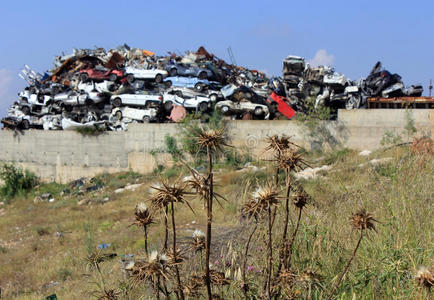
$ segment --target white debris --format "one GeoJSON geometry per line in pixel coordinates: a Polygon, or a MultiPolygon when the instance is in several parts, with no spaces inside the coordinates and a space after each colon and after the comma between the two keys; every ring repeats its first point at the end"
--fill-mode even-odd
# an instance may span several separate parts
{"type": "Polygon", "coordinates": [[[322,171],[328,171],[333,168],[329,165],[324,165],[324,166],[313,168],[308,168],[301,171],[295,174],[295,177],[299,179],[301,178],[304,179],[308,179],[312,178],[312,179],[317,177],[319,172],[322,171]]]}
{"type": "Polygon", "coordinates": [[[368,162],[373,165],[377,165],[385,163],[392,160],[392,158],[390,157],[385,157],[387,158],[373,159],[368,162]]]}
{"type": "Polygon", "coordinates": [[[140,184],[130,184],[124,187],[126,188],[123,189],[127,190],[134,191],[139,187],[143,185],[143,183],[138,183],[140,184]]]}

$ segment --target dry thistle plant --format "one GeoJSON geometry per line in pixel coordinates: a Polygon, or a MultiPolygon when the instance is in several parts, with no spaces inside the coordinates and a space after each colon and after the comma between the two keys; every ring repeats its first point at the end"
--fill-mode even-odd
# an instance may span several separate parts
{"type": "Polygon", "coordinates": [[[212,213],[214,196],[213,169],[213,153],[216,154],[223,151],[223,147],[226,146],[225,129],[207,129],[202,128],[197,138],[199,146],[199,151],[206,148],[208,159],[208,175],[205,186],[202,181],[197,181],[199,189],[205,187],[205,190],[201,191],[207,197],[206,201],[207,217],[206,244],[205,251],[206,249],[205,262],[205,282],[207,290],[207,296],[209,300],[213,299],[212,293],[210,271],[209,267],[211,248],[212,213]]]}
{"type": "Polygon", "coordinates": [[[116,300],[120,299],[121,293],[122,292],[112,289],[107,289],[109,290],[96,291],[92,292],[91,295],[92,296],[99,300],[116,300]]]}
{"type": "Polygon", "coordinates": [[[112,259],[118,255],[115,253],[104,253],[100,250],[94,250],[87,256],[84,258],[87,267],[91,269],[95,268],[99,269],[99,264],[108,260],[112,259]]]}
{"type": "Polygon", "coordinates": [[[272,291],[275,295],[280,295],[282,289],[287,299],[293,299],[294,295],[292,290],[294,286],[297,277],[296,273],[292,270],[288,269],[284,269],[279,272],[279,273],[277,277],[273,286],[272,291]]]}
{"type": "MultiPolygon", "coordinates": [[[[264,286],[264,290],[269,300],[271,297],[271,284],[272,262],[273,261],[272,252],[273,247],[272,246],[272,208],[278,205],[279,201],[279,191],[272,185],[269,183],[264,186],[260,187],[253,193],[252,198],[248,202],[244,204],[241,211],[242,216],[252,219],[258,220],[265,215],[267,216],[268,225],[268,229],[267,254],[266,284],[264,286]]],[[[246,294],[247,290],[245,278],[245,270],[243,270],[243,288],[246,294]]],[[[245,255],[246,260],[247,255],[245,255]]]]}
{"type": "Polygon", "coordinates": [[[350,217],[352,227],[355,229],[360,231],[360,236],[358,240],[357,244],[353,251],[352,255],[347,263],[345,268],[339,277],[335,285],[331,291],[327,300],[331,300],[335,292],[342,281],[350,266],[352,261],[354,258],[364,236],[365,230],[372,230],[376,231],[374,222],[379,222],[374,219],[373,215],[369,213],[364,209],[363,209],[358,212],[352,215],[351,219],[350,217]]]}
{"type": "Polygon", "coordinates": [[[296,284],[301,286],[309,291],[309,293],[308,297],[310,298],[311,296],[310,294],[313,288],[323,288],[322,281],[322,276],[316,272],[309,268],[308,268],[296,277],[296,284]]]}
{"type": "Polygon", "coordinates": [[[135,210],[135,221],[130,225],[135,225],[143,228],[144,232],[145,246],[145,250],[147,256],[148,254],[148,240],[147,227],[153,223],[153,221],[152,214],[144,202],[137,204],[135,210]]]}
{"type": "MultiPolygon", "coordinates": [[[[98,290],[90,292],[91,295],[98,299],[102,299],[113,300],[118,299],[115,290],[110,289],[106,289],[106,287],[103,274],[100,267],[101,263],[112,259],[118,255],[115,253],[104,253],[100,250],[97,249],[88,254],[84,259],[87,268],[96,270],[98,274],[99,279],[99,283],[94,281],[94,283],[98,288],[98,290]],[[111,296],[113,298],[107,298],[111,296]]],[[[85,276],[90,276],[89,274],[85,276]]]]}
{"type": "Polygon", "coordinates": [[[417,272],[415,278],[418,285],[427,289],[427,290],[429,294],[431,289],[434,284],[434,267],[433,267],[429,269],[425,267],[420,267],[417,272]]]}

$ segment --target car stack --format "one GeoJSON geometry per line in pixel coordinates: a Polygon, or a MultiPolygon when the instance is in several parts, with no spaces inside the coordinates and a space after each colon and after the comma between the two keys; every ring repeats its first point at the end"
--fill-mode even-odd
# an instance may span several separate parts
{"type": "Polygon", "coordinates": [[[7,117],[1,120],[5,128],[59,130],[65,130],[83,127],[96,127],[108,130],[126,130],[130,122],[178,122],[189,113],[198,113],[205,119],[214,110],[218,110],[231,119],[292,119],[298,111],[306,111],[306,99],[315,98],[315,105],[325,105],[334,108],[364,108],[367,97],[378,96],[389,97],[403,95],[420,95],[423,87],[415,85],[409,88],[405,88],[399,75],[390,73],[382,68],[381,63],[376,64],[367,78],[356,83],[328,66],[310,67],[301,56],[289,56],[283,60],[283,77],[268,78],[264,73],[228,63],[212,54],[202,47],[193,52],[187,51],[183,56],[172,52],[165,56],[159,56],[148,50],[132,48],[125,44],[114,49],[106,50],[102,48],[73,50],[71,54],[56,56],[54,60],[54,67],[42,75],[26,65],[19,75],[29,84],[18,95],[18,99],[10,106],[7,117]]]}

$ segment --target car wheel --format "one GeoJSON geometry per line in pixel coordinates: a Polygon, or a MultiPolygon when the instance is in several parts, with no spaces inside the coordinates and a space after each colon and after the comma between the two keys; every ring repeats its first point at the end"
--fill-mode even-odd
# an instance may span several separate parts
{"type": "Polygon", "coordinates": [[[225,105],[226,106],[223,106],[221,107],[221,111],[224,113],[228,113],[230,109],[229,108],[229,107],[225,105]]]}
{"type": "Polygon", "coordinates": [[[207,79],[207,73],[204,71],[203,71],[199,73],[198,78],[201,79],[207,79]]]}
{"type": "Polygon", "coordinates": [[[103,110],[105,107],[105,102],[100,102],[96,105],[98,109],[103,110]]]}
{"type": "Polygon", "coordinates": [[[166,88],[170,88],[172,86],[172,82],[169,80],[167,81],[165,81],[166,88]]]}
{"type": "Polygon", "coordinates": [[[130,74],[128,75],[127,76],[127,81],[130,85],[131,84],[135,81],[135,79],[134,75],[130,74]]]}
{"type": "Polygon", "coordinates": [[[21,125],[22,129],[27,130],[30,128],[30,124],[28,120],[24,119],[26,120],[22,120],[21,125]]]}
{"type": "Polygon", "coordinates": [[[150,123],[150,117],[148,116],[144,116],[143,119],[143,123],[150,123]]]}
{"type": "Polygon", "coordinates": [[[81,73],[79,79],[80,77],[80,81],[85,82],[89,79],[89,77],[87,73],[81,73]]]}
{"type": "Polygon", "coordinates": [[[115,82],[117,79],[118,78],[116,74],[110,74],[108,78],[110,81],[115,82]]]}
{"type": "Polygon", "coordinates": [[[163,76],[161,74],[157,74],[155,77],[155,82],[157,83],[161,83],[163,80],[163,76]]]}
{"type": "Polygon", "coordinates": [[[259,115],[263,114],[263,109],[259,107],[256,107],[254,111],[254,114],[258,116],[259,115]]]}
{"type": "Polygon", "coordinates": [[[27,106],[23,106],[21,109],[22,113],[25,115],[29,115],[30,111],[30,108],[27,106]]]}
{"type": "Polygon", "coordinates": [[[195,89],[200,92],[204,91],[203,90],[203,85],[201,83],[197,83],[195,86],[195,89]]]}
{"type": "Polygon", "coordinates": [[[172,110],[173,104],[173,102],[172,101],[168,101],[164,103],[164,107],[167,112],[168,110],[168,112],[172,110]]]}
{"type": "Polygon", "coordinates": [[[183,97],[183,93],[180,91],[176,91],[175,95],[176,93],[176,97],[177,96],[182,98],[183,97]]]}
{"type": "Polygon", "coordinates": [[[120,107],[122,105],[122,101],[121,98],[118,97],[114,99],[112,103],[115,107],[120,107]]]}
{"type": "Polygon", "coordinates": [[[203,102],[199,104],[199,110],[202,112],[206,112],[208,109],[208,103],[204,102],[203,102]]]}
{"type": "Polygon", "coordinates": [[[118,110],[115,114],[116,119],[120,121],[122,118],[122,112],[118,110]]]}
{"type": "Polygon", "coordinates": [[[173,77],[178,75],[177,69],[176,68],[172,68],[169,73],[171,77],[172,76],[173,77]]]}
{"type": "Polygon", "coordinates": [[[218,98],[216,94],[211,94],[210,96],[210,100],[214,102],[217,101],[218,98]]]}

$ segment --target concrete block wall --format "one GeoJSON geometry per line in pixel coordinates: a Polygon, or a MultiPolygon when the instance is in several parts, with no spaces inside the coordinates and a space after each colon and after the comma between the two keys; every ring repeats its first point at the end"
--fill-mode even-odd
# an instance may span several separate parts
{"type": "MultiPolygon", "coordinates": [[[[66,182],[81,177],[88,177],[104,172],[117,172],[131,169],[143,173],[151,172],[157,163],[170,163],[170,156],[164,155],[156,157],[149,153],[154,150],[163,149],[165,136],[168,134],[177,137],[177,124],[131,124],[127,132],[108,132],[95,136],[84,136],[72,131],[44,131],[32,130],[21,132],[16,132],[5,130],[0,131],[0,161],[14,162],[34,172],[44,180],[51,181],[66,182]]],[[[300,123],[293,121],[230,121],[228,125],[228,133],[235,148],[248,150],[254,156],[258,158],[265,158],[265,138],[274,134],[284,134],[292,136],[296,142],[308,148],[315,147],[330,147],[334,145],[357,149],[368,149],[372,150],[380,147],[381,140],[387,131],[401,133],[408,122],[408,114],[414,121],[419,133],[430,136],[434,139],[434,110],[413,110],[409,112],[400,109],[394,110],[379,109],[369,110],[339,111],[338,121],[321,121],[317,127],[318,132],[313,133],[300,123]]]]}

